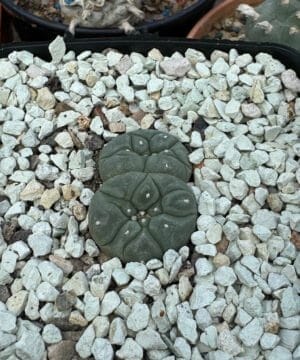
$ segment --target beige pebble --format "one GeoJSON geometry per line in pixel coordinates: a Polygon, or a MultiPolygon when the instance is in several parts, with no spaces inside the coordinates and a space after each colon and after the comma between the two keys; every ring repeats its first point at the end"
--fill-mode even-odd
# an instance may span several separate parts
{"type": "Polygon", "coordinates": [[[140,124],[142,129],[146,129],[150,128],[152,124],[153,124],[155,120],[153,116],[150,114],[146,114],[141,120],[140,124]]]}
{"type": "Polygon", "coordinates": [[[218,268],[222,266],[230,266],[230,261],[229,257],[224,254],[220,253],[218,253],[213,259],[213,264],[218,268]]]}
{"type": "Polygon", "coordinates": [[[65,274],[71,274],[74,268],[73,264],[68,260],[61,257],[57,255],[50,255],[49,258],[49,260],[62,269],[65,274]]]}
{"type": "Polygon", "coordinates": [[[49,110],[54,108],[56,103],[55,97],[54,96],[47,87],[46,87],[39,89],[37,92],[37,96],[36,100],[38,105],[44,110],[49,110]]]}
{"type": "Polygon", "coordinates": [[[53,189],[49,189],[44,191],[43,195],[41,196],[40,203],[45,209],[50,209],[54,203],[58,201],[60,198],[60,194],[58,190],[59,189],[54,188],[53,189]]]}
{"type": "Polygon", "coordinates": [[[74,217],[75,215],[76,220],[81,221],[85,219],[87,214],[85,206],[81,204],[77,204],[73,206],[72,210],[74,217]]]}
{"type": "Polygon", "coordinates": [[[120,133],[125,132],[126,128],[124,123],[118,122],[112,122],[110,123],[109,124],[109,130],[113,133],[120,133]]]}
{"type": "Polygon", "coordinates": [[[69,317],[69,322],[72,324],[77,325],[81,327],[83,327],[87,326],[88,322],[81,314],[79,311],[75,310],[76,311],[72,311],[69,317]]]}
{"type": "Polygon", "coordinates": [[[79,189],[69,184],[65,185],[64,184],[61,188],[64,200],[68,201],[74,198],[74,199],[78,197],[80,194],[79,189]]]}
{"type": "Polygon", "coordinates": [[[33,201],[40,198],[42,195],[44,191],[44,187],[42,184],[35,180],[31,180],[22,191],[20,194],[20,199],[24,201],[33,201]]]}
{"type": "Polygon", "coordinates": [[[193,289],[188,277],[186,276],[181,276],[179,279],[178,291],[181,301],[183,302],[188,299],[193,289]]]}

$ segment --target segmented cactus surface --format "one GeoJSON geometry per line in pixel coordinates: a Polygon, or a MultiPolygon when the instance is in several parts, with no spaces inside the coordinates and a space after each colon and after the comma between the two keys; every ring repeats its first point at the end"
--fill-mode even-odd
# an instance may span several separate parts
{"type": "Polygon", "coordinates": [[[246,36],[248,40],[270,42],[275,42],[291,46],[300,51],[300,0],[266,0],[260,5],[254,8],[259,15],[260,16],[256,19],[249,17],[246,23],[246,36]]]}
{"type": "Polygon", "coordinates": [[[128,172],[128,173],[112,177],[104,183],[101,189],[97,191],[92,199],[89,210],[89,227],[92,237],[104,252],[111,256],[116,256],[125,261],[146,261],[152,258],[161,258],[164,252],[169,248],[178,249],[187,243],[191,234],[194,229],[197,215],[197,207],[194,195],[188,186],[181,180],[171,175],[136,172],[128,172]]]}
{"type": "Polygon", "coordinates": [[[163,173],[173,175],[187,182],[191,175],[191,165],[188,160],[188,150],[174,136],[155,130],[139,130],[119,136],[108,143],[104,148],[100,154],[98,163],[100,175],[104,182],[111,177],[132,171],[138,171],[148,173],[163,173]]]}

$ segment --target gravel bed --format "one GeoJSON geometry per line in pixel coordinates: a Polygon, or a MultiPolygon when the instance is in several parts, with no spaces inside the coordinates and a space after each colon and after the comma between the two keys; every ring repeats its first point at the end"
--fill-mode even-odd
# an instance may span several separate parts
{"type": "Polygon", "coordinates": [[[0,131],[2,144],[0,155],[0,360],[132,359],[173,359],[212,360],[247,359],[287,360],[300,358],[300,253],[300,193],[299,142],[300,122],[300,81],[294,72],[266,53],[260,53],[254,58],[249,54],[239,54],[233,49],[228,53],[213,51],[209,59],[200,52],[189,48],[184,55],[175,52],[169,59],[154,48],[146,56],[136,53],[125,55],[111,49],[98,53],[86,51],[76,56],[73,51],[66,52],[64,41],[58,37],[48,46],[53,62],[46,62],[25,51],[13,52],[5,59],[0,60],[0,131]],[[108,259],[98,248],[88,233],[87,213],[91,197],[101,183],[94,165],[100,150],[113,136],[138,129],[154,128],[175,135],[190,151],[189,158],[195,169],[190,184],[197,200],[199,215],[189,244],[178,251],[168,250],[161,260],[153,259],[144,264],[136,262],[124,264],[117,258],[108,259]]]}

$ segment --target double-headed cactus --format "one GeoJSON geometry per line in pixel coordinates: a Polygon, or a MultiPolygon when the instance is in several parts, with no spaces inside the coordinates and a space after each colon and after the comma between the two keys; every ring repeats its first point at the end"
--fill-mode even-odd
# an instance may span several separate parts
{"type": "Polygon", "coordinates": [[[140,130],[120,136],[113,140],[104,148],[99,157],[99,165],[100,173],[104,183],[92,199],[89,210],[89,231],[93,238],[104,252],[112,256],[117,256],[124,261],[146,261],[152,258],[161,258],[164,252],[170,248],[178,249],[185,244],[194,228],[197,215],[197,205],[192,191],[183,180],[187,181],[191,174],[191,167],[188,161],[188,153],[184,146],[173,136],[154,130],[140,130]]]}
{"type": "Polygon", "coordinates": [[[252,16],[247,18],[246,25],[246,36],[248,40],[256,41],[275,42],[288,45],[300,51],[300,0],[266,0],[260,5],[254,8],[258,15],[259,16],[252,16]]]}

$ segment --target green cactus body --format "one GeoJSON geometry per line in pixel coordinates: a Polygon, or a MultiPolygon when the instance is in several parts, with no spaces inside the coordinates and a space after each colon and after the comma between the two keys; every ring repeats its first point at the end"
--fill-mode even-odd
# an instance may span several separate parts
{"type": "Polygon", "coordinates": [[[100,175],[103,181],[118,175],[133,171],[137,171],[149,173],[163,173],[173,175],[187,182],[191,175],[192,168],[188,160],[188,151],[174,136],[155,130],[138,130],[117,137],[106,145],[100,154],[98,164],[100,175]]]}
{"type": "Polygon", "coordinates": [[[251,17],[247,18],[246,25],[246,39],[254,41],[275,42],[288,45],[300,51],[300,0],[266,0],[260,5],[254,8],[259,15],[257,19],[251,17]]]}
{"type": "Polygon", "coordinates": [[[152,258],[161,258],[164,252],[169,248],[178,249],[187,243],[191,234],[194,229],[197,216],[197,206],[195,198],[189,187],[181,180],[171,175],[163,174],[153,174],[138,172],[128,172],[128,173],[112,177],[104,183],[101,189],[97,191],[92,199],[89,210],[89,225],[90,233],[95,241],[106,254],[119,257],[122,261],[146,261],[152,258]]]}

